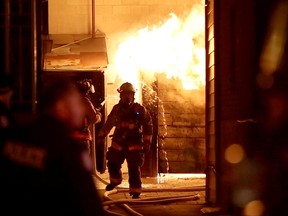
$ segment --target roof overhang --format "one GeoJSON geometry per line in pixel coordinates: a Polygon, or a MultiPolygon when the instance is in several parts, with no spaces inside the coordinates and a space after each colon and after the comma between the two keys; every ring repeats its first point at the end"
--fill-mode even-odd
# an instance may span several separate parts
{"type": "Polygon", "coordinates": [[[43,46],[45,51],[44,58],[44,70],[62,69],[64,70],[79,69],[83,70],[88,69],[92,69],[107,68],[108,63],[108,59],[106,45],[106,38],[104,34],[97,33],[95,37],[82,35],[51,35],[49,40],[43,40],[43,46]]]}

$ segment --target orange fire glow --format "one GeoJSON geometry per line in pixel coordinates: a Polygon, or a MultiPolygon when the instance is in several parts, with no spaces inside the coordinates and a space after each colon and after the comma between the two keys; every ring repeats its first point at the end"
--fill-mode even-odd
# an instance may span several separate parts
{"type": "Polygon", "coordinates": [[[169,19],[165,22],[158,26],[155,25],[151,27],[148,26],[131,35],[120,44],[115,56],[115,67],[117,72],[123,80],[129,81],[136,84],[140,77],[155,77],[156,74],[165,73],[168,79],[172,78],[181,80],[183,89],[191,90],[192,89],[199,89],[205,86],[205,53],[204,30],[205,26],[204,5],[196,5],[187,17],[183,19],[178,18],[175,14],[171,13],[169,19]]]}

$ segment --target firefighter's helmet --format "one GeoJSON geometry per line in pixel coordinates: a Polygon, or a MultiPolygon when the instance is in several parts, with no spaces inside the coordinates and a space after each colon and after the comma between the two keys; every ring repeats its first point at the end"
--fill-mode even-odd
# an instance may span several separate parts
{"type": "Polygon", "coordinates": [[[94,93],[95,93],[94,85],[92,84],[92,80],[88,79],[84,79],[77,82],[77,83],[80,91],[85,94],[94,93]]]}
{"type": "Polygon", "coordinates": [[[135,93],[136,91],[134,87],[131,83],[127,82],[124,83],[120,86],[121,87],[116,90],[120,93],[123,92],[125,92],[126,91],[135,93]]]}

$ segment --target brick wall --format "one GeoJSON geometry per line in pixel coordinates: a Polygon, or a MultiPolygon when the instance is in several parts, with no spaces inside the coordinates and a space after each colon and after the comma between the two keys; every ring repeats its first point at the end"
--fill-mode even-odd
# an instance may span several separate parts
{"type": "Polygon", "coordinates": [[[168,162],[169,173],[199,173],[204,172],[205,162],[205,98],[204,89],[198,90],[183,90],[179,80],[168,79],[164,76],[158,76],[158,94],[159,98],[158,113],[159,135],[166,137],[162,141],[161,137],[158,144],[159,150],[159,171],[165,171],[167,162],[168,162]]]}

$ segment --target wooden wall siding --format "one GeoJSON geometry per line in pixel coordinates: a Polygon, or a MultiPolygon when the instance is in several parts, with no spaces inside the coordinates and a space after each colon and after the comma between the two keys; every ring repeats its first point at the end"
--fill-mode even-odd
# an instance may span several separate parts
{"type": "Polygon", "coordinates": [[[235,1],[219,0],[217,4],[216,8],[219,13],[215,17],[217,28],[215,28],[216,64],[216,89],[217,93],[216,102],[218,120],[216,119],[217,136],[216,138],[217,170],[220,174],[217,178],[217,204],[230,208],[226,203],[233,202],[231,199],[235,192],[233,186],[237,184],[237,188],[241,190],[234,177],[239,175],[238,166],[232,166],[225,158],[225,150],[232,144],[237,143],[243,147],[253,143],[253,138],[247,133],[251,123],[240,123],[256,115],[254,108],[255,104],[255,90],[256,72],[258,68],[255,57],[256,42],[260,39],[255,36],[255,30],[258,23],[255,23],[255,13],[257,9],[255,2],[250,0],[235,1]],[[235,176],[230,176],[236,172],[235,176]]]}
{"type": "MultiPolygon", "coordinates": [[[[169,165],[169,173],[203,173],[205,166],[205,94],[204,90],[183,90],[179,80],[168,79],[164,76],[158,76],[158,95],[161,102],[158,111],[158,133],[165,136],[163,146],[159,145],[159,152],[165,152],[169,165]]],[[[159,166],[163,162],[159,155],[159,166]]]]}
{"type": "Polygon", "coordinates": [[[214,31],[215,27],[214,22],[215,17],[214,16],[214,0],[207,0],[206,2],[207,4],[205,14],[206,12],[206,60],[207,58],[206,67],[206,110],[207,108],[206,117],[206,160],[207,164],[206,171],[206,194],[205,198],[207,203],[216,203],[216,176],[214,171],[213,173],[213,168],[216,163],[216,154],[215,147],[216,143],[215,130],[215,50],[214,31]]]}

